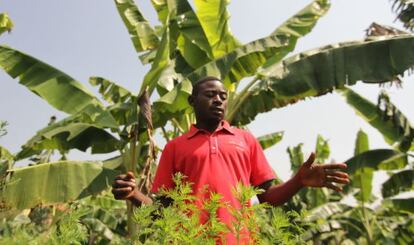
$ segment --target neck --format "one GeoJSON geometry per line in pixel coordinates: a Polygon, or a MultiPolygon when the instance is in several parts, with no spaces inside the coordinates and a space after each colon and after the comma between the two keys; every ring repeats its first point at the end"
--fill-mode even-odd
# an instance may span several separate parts
{"type": "Polygon", "coordinates": [[[199,129],[202,129],[207,131],[211,133],[215,131],[221,124],[221,121],[201,121],[197,120],[197,122],[195,126],[199,129]]]}

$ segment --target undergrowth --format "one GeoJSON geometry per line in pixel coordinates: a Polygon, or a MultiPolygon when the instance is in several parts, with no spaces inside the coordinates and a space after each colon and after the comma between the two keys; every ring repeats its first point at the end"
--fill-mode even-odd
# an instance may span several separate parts
{"type": "Polygon", "coordinates": [[[191,194],[192,189],[190,184],[182,180],[182,175],[175,176],[176,188],[168,191],[163,190],[162,194],[173,200],[170,206],[163,208],[159,201],[151,205],[145,205],[135,209],[134,218],[138,228],[132,237],[126,231],[125,202],[115,201],[107,194],[102,196],[78,201],[60,208],[54,206],[33,208],[29,213],[22,213],[15,215],[13,219],[3,217],[0,223],[0,244],[133,244],[215,244],[218,240],[225,244],[225,234],[231,232],[241,244],[245,243],[247,234],[249,234],[249,244],[299,244],[304,243],[301,236],[309,225],[303,222],[303,215],[295,212],[286,212],[279,208],[274,208],[264,204],[257,204],[249,205],[250,199],[260,192],[256,189],[240,185],[234,190],[234,194],[243,206],[239,209],[235,209],[221,202],[221,196],[216,193],[209,193],[209,198],[203,202],[203,211],[194,203],[195,197],[191,194]],[[218,208],[225,208],[229,210],[235,219],[230,227],[221,222],[216,215],[218,208]],[[204,223],[200,224],[203,215],[207,215],[208,219],[204,223]]]}

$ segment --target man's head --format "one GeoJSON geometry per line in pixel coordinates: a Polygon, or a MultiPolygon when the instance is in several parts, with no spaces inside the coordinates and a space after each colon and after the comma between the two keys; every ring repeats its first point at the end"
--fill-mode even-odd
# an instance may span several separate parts
{"type": "Polygon", "coordinates": [[[194,83],[192,94],[188,99],[189,103],[193,107],[198,123],[215,123],[219,122],[224,119],[224,115],[226,111],[227,107],[227,91],[222,82],[218,78],[214,77],[206,77],[194,83]]]}

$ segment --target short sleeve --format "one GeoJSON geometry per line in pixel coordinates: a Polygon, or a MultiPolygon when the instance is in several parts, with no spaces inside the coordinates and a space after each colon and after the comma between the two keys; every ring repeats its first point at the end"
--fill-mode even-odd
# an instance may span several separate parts
{"type": "Polygon", "coordinates": [[[169,189],[174,187],[173,176],[175,174],[174,161],[174,153],[173,149],[174,149],[173,145],[169,143],[167,143],[162,152],[160,159],[154,179],[153,185],[151,191],[152,193],[156,193],[162,188],[164,188],[169,189]]]}
{"type": "Polygon", "coordinates": [[[274,179],[276,177],[273,171],[264,154],[263,150],[261,146],[255,137],[249,134],[249,145],[251,152],[251,169],[250,182],[252,186],[257,186],[267,181],[274,179]]]}

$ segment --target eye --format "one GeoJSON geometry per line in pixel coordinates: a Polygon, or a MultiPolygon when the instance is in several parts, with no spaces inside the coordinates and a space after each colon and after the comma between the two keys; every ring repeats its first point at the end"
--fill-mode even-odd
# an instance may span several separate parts
{"type": "Polygon", "coordinates": [[[203,94],[206,96],[210,98],[215,96],[215,92],[211,91],[207,91],[203,94]]]}
{"type": "Polygon", "coordinates": [[[220,93],[220,97],[222,101],[223,99],[223,101],[227,99],[227,93],[220,93]]]}

